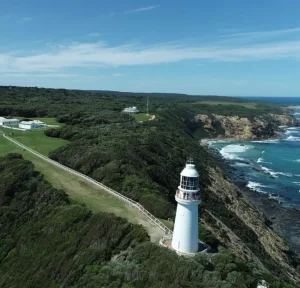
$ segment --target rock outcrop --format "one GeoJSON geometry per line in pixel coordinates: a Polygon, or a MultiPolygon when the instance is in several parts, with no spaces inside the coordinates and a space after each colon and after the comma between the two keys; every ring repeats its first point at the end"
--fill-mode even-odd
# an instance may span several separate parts
{"type": "Polygon", "coordinates": [[[213,137],[228,138],[232,138],[240,140],[244,140],[248,139],[250,140],[266,138],[276,137],[279,130],[279,126],[291,126],[296,125],[296,121],[294,117],[288,114],[276,115],[278,114],[265,114],[267,115],[253,117],[252,119],[235,116],[227,116],[212,114],[211,116],[198,114],[193,120],[201,125],[202,129],[204,129],[209,135],[213,137]]]}
{"type": "Polygon", "coordinates": [[[225,244],[227,248],[240,257],[249,261],[254,261],[268,270],[281,271],[283,275],[290,279],[299,287],[300,283],[300,276],[296,269],[295,264],[299,259],[297,255],[291,250],[284,240],[275,233],[272,229],[269,222],[262,212],[256,209],[238,187],[229,180],[227,180],[220,168],[214,168],[210,167],[209,172],[211,184],[203,192],[210,196],[204,197],[203,202],[204,215],[201,219],[203,225],[217,236],[220,241],[225,244]],[[226,210],[222,211],[216,209],[218,200],[225,204],[226,210]]]}

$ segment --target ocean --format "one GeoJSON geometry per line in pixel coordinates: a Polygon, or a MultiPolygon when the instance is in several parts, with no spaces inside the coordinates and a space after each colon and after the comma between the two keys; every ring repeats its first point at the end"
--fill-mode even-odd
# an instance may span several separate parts
{"type": "MultiPolygon", "coordinates": [[[[280,139],[259,141],[238,141],[230,142],[214,141],[209,144],[211,148],[217,149],[224,159],[228,160],[230,164],[234,169],[235,173],[242,179],[247,181],[247,187],[254,191],[267,194],[268,196],[288,207],[294,207],[300,209],[300,127],[291,127],[284,130],[280,135],[280,139]]],[[[300,97],[270,97],[266,98],[262,97],[242,97],[249,99],[270,101],[283,104],[294,105],[300,105],[300,97]]],[[[300,107],[294,110],[295,117],[300,120],[300,107]]]]}

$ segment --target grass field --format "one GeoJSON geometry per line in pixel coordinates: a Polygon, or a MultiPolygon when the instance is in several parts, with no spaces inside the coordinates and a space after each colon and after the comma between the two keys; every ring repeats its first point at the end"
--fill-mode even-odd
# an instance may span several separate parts
{"type": "Polygon", "coordinates": [[[0,135],[0,157],[8,153],[19,153],[23,155],[24,159],[31,161],[34,165],[35,169],[43,174],[46,180],[52,184],[52,186],[58,189],[63,189],[74,202],[85,204],[92,212],[109,212],[121,217],[125,218],[130,222],[143,225],[146,229],[151,237],[152,241],[157,242],[164,233],[150,222],[146,217],[135,209],[124,202],[102,190],[101,188],[83,179],[45,161],[14,144],[0,135]]]}
{"type": "Polygon", "coordinates": [[[199,101],[192,104],[200,104],[217,105],[227,105],[242,106],[249,109],[255,109],[257,108],[257,104],[253,102],[231,102],[219,101],[221,102],[213,101],[199,101]]]}
{"type": "Polygon", "coordinates": [[[148,116],[146,113],[139,113],[137,114],[132,114],[131,116],[135,118],[136,121],[149,121],[152,117],[153,116],[149,114],[148,116]]]}
{"type": "Polygon", "coordinates": [[[59,138],[57,138],[48,137],[44,134],[44,130],[34,130],[30,131],[30,130],[25,132],[23,131],[14,130],[7,128],[0,128],[4,133],[12,138],[13,138],[25,145],[29,147],[46,156],[48,156],[50,152],[59,148],[69,143],[70,142],[59,138]]]}
{"type": "Polygon", "coordinates": [[[5,139],[5,138],[0,135],[0,156],[3,156],[7,154],[8,153],[18,153],[22,152],[22,149],[17,146],[9,141],[5,139]]]}

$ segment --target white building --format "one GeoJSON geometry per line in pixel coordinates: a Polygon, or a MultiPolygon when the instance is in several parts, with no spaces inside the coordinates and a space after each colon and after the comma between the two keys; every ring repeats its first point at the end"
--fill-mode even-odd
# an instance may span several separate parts
{"type": "Polygon", "coordinates": [[[17,119],[9,119],[2,117],[0,117],[0,126],[16,127],[19,125],[19,120],[17,119]]]}
{"type": "Polygon", "coordinates": [[[177,202],[177,208],[175,221],[172,242],[172,248],[181,253],[194,253],[198,252],[199,248],[198,231],[198,206],[201,202],[200,198],[199,185],[199,174],[196,169],[194,164],[190,163],[187,163],[186,166],[181,173],[181,178],[180,185],[177,190],[175,198],[177,202]]]}
{"type": "Polygon", "coordinates": [[[169,235],[162,237],[160,244],[171,249],[176,251],[180,255],[189,256],[193,256],[197,253],[206,252],[211,248],[208,245],[202,242],[198,238],[198,206],[201,202],[199,184],[199,174],[191,160],[189,161],[181,173],[180,184],[176,193],[175,198],[178,204],[176,214],[173,235],[169,236],[169,235]]]}
{"type": "Polygon", "coordinates": [[[269,288],[269,284],[264,280],[262,280],[258,282],[257,288],[269,288]]]}
{"type": "Polygon", "coordinates": [[[139,109],[138,111],[137,107],[128,107],[130,108],[125,108],[123,111],[123,113],[131,114],[135,114],[139,113],[139,109]]]}
{"type": "Polygon", "coordinates": [[[38,120],[34,120],[32,121],[23,121],[19,124],[19,128],[21,128],[27,130],[42,129],[47,127],[48,126],[44,123],[38,120]]]}

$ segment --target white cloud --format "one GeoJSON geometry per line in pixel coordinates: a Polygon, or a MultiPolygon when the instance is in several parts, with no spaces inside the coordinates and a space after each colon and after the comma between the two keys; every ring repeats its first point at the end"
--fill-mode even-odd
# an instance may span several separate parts
{"type": "Polygon", "coordinates": [[[28,77],[36,77],[41,78],[39,77],[56,78],[67,78],[77,76],[81,76],[80,74],[70,73],[18,73],[15,72],[11,73],[5,73],[1,74],[1,76],[6,77],[19,77],[17,78],[23,77],[27,78],[28,77]]]}
{"type": "Polygon", "coordinates": [[[155,9],[160,7],[160,5],[157,5],[153,6],[148,6],[135,9],[123,11],[126,13],[135,13],[147,11],[155,9]]]}
{"type": "Polygon", "coordinates": [[[265,41],[270,39],[271,38],[281,38],[285,36],[299,34],[300,36],[300,27],[294,27],[296,28],[285,29],[275,30],[261,31],[243,32],[227,34],[221,36],[221,38],[229,39],[231,42],[231,40],[248,41],[254,41],[261,40],[265,41]]]}
{"type": "Polygon", "coordinates": [[[109,46],[102,42],[90,43],[75,43],[60,45],[51,48],[47,47],[48,51],[42,52],[10,52],[0,54],[0,73],[28,73],[33,72],[54,73],[58,73],[66,69],[128,66],[151,65],[170,63],[189,60],[214,61],[225,61],[229,62],[236,61],[265,60],[271,60],[288,58],[291,59],[300,59],[300,41],[284,41],[280,42],[274,42],[230,47],[213,45],[203,46],[190,46],[161,44],[154,46],[129,45],[109,46]]]}

